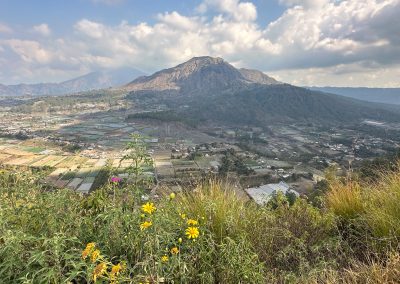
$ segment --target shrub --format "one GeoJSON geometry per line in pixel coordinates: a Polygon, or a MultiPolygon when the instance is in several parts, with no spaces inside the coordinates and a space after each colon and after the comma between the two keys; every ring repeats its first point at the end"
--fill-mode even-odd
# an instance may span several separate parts
{"type": "Polygon", "coordinates": [[[250,232],[249,237],[261,260],[264,261],[267,268],[271,269],[278,279],[280,278],[283,282],[295,279],[304,274],[310,273],[310,271],[316,268],[320,269],[328,266],[333,267],[337,267],[341,258],[342,252],[340,248],[340,241],[337,234],[333,215],[324,213],[308,204],[303,200],[299,199],[290,207],[284,204],[280,206],[274,211],[265,208],[261,211],[256,213],[257,217],[249,226],[248,231],[250,232]]]}

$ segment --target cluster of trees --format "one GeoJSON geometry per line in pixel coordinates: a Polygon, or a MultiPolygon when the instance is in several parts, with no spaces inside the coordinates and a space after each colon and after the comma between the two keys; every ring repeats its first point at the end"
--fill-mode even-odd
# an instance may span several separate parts
{"type": "Polygon", "coordinates": [[[249,175],[255,172],[254,171],[254,170],[249,169],[245,164],[243,158],[237,155],[236,151],[233,149],[229,149],[224,152],[224,155],[221,160],[221,165],[219,169],[219,174],[223,176],[227,175],[228,172],[235,172],[240,175],[249,175]]]}

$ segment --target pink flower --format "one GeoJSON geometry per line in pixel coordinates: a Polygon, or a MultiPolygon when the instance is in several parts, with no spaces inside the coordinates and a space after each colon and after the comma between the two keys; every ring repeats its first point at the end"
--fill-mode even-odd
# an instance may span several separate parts
{"type": "Polygon", "coordinates": [[[121,182],[122,179],[119,177],[112,177],[111,180],[112,183],[117,183],[121,182]]]}

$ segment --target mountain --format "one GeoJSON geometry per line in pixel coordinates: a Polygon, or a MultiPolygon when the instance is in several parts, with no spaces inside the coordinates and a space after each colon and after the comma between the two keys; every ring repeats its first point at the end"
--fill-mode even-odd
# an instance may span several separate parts
{"type": "Polygon", "coordinates": [[[238,70],[221,58],[216,58],[206,56],[202,57],[196,57],[175,67],[159,71],[149,76],[143,76],[138,78],[125,86],[125,89],[129,91],[141,91],[145,90],[158,91],[174,91],[182,94],[199,93],[206,93],[212,90],[221,90],[225,89],[246,87],[252,84],[280,84],[277,81],[269,77],[260,71],[244,69],[238,70]]]}
{"type": "MultiPolygon", "coordinates": [[[[259,71],[244,69],[237,69],[222,59],[209,57],[197,57],[175,67],[159,71],[149,76],[140,77],[123,87],[131,92],[128,97],[138,104],[150,105],[163,104],[170,108],[167,117],[206,124],[227,124],[236,125],[240,124],[249,125],[266,126],[270,123],[281,122],[308,122],[325,124],[356,123],[369,119],[400,122],[400,116],[399,112],[382,105],[365,102],[332,94],[328,94],[286,84],[279,82],[259,71]]],[[[161,118],[159,112],[155,117],[161,118]]]]}
{"type": "Polygon", "coordinates": [[[330,93],[365,101],[381,103],[392,104],[400,105],[400,88],[376,88],[354,87],[305,87],[311,90],[319,91],[327,93],[330,93]]]}
{"type": "Polygon", "coordinates": [[[138,70],[130,68],[120,68],[122,69],[107,70],[92,72],[82,76],[66,81],[59,83],[20,84],[16,85],[0,85],[0,95],[5,96],[19,96],[30,95],[34,96],[53,95],[61,95],[91,90],[120,86],[127,83],[134,77],[142,76],[144,73],[138,70]]]}
{"type": "Polygon", "coordinates": [[[265,84],[267,85],[282,84],[273,78],[268,76],[264,73],[260,71],[242,68],[239,70],[243,77],[247,80],[254,83],[265,84]]]}

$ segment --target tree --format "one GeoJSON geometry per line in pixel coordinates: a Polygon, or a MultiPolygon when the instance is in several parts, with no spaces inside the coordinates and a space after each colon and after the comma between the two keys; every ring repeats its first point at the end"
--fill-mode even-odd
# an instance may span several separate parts
{"type": "Polygon", "coordinates": [[[145,178],[143,174],[144,174],[145,167],[150,167],[153,165],[153,161],[151,157],[147,151],[147,145],[145,141],[144,137],[139,134],[131,134],[132,141],[128,142],[126,148],[126,153],[121,161],[129,161],[130,165],[128,166],[127,171],[129,175],[133,180],[136,188],[140,183],[144,183],[149,180],[145,178]]]}

